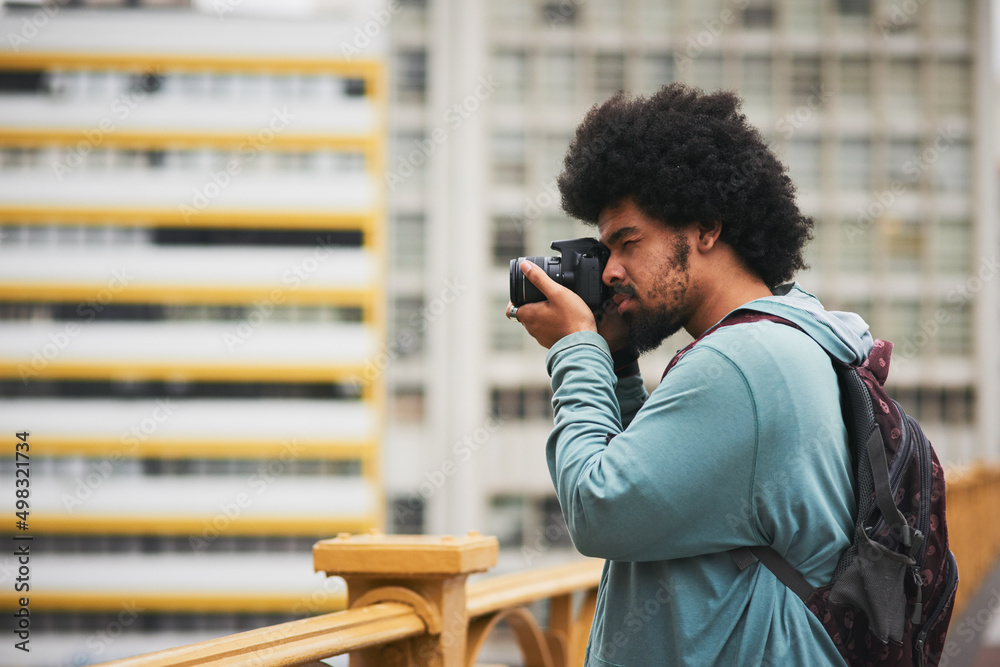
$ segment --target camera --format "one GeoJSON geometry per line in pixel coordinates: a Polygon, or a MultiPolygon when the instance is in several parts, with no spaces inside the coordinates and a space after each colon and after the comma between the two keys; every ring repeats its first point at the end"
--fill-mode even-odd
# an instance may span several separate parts
{"type": "Polygon", "coordinates": [[[610,254],[608,248],[592,237],[551,242],[551,248],[561,253],[561,257],[528,256],[510,260],[510,300],[514,306],[547,300],[544,294],[524,276],[520,269],[521,262],[527,260],[538,266],[553,280],[578,294],[597,315],[611,295],[610,290],[602,281],[602,275],[610,254]]]}

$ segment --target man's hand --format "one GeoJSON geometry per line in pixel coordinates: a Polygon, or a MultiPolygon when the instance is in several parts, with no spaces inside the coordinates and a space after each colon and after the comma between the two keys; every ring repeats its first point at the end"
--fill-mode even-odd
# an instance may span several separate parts
{"type": "Polygon", "coordinates": [[[580,331],[598,331],[593,313],[581,298],[571,290],[558,284],[536,265],[526,260],[520,264],[521,273],[547,297],[546,301],[525,304],[517,309],[516,318],[523,324],[530,335],[543,347],[549,348],[564,336],[580,331]]]}
{"type": "Polygon", "coordinates": [[[615,352],[626,347],[628,343],[628,327],[623,318],[618,312],[616,303],[609,298],[603,305],[601,316],[597,325],[597,330],[607,342],[611,351],[615,352]]]}

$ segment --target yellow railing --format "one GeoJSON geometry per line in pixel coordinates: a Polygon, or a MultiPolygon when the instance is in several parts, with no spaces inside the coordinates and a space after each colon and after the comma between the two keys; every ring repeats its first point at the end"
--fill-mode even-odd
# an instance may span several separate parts
{"type": "Polygon", "coordinates": [[[302,665],[343,653],[352,653],[352,665],[385,667],[411,665],[474,666],[488,636],[503,621],[512,631],[527,664],[539,667],[564,667],[581,664],[595,606],[602,561],[588,560],[501,576],[466,584],[467,576],[494,566],[498,554],[497,539],[472,533],[464,538],[411,536],[345,535],[318,543],[314,548],[315,569],[344,577],[348,584],[348,609],[110,663],[104,667],[179,667],[183,665],[302,665]],[[527,605],[548,599],[548,628],[543,630],[527,605]]]}
{"type": "MultiPolygon", "coordinates": [[[[180,667],[184,665],[302,665],[350,652],[352,667],[399,666],[473,667],[493,629],[503,621],[509,626],[527,665],[535,667],[569,667],[582,664],[595,606],[602,562],[590,560],[520,572],[466,583],[469,574],[486,571],[495,564],[498,552],[496,539],[472,533],[463,538],[342,534],[336,539],[319,542],[314,548],[315,569],[346,579],[348,587],[348,610],[327,614],[105,664],[109,667],[180,667]],[[548,627],[544,630],[527,607],[537,601],[548,601],[548,627]]],[[[1000,522],[994,516],[1000,504],[1000,465],[947,470],[947,505],[951,547],[958,561],[962,579],[956,606],[956,616],[996,564],[1000,549],[1000,522]]]]}
{"type": "Polygon", "coordinates": [[[981,465],[965,468],[947,468],[946,473],[946,508],[949,532],[950,549],[954,552],[959,568],[960,582],[955,605],[955,617],[960,614],[965,604],[973,597],[995,566],[1000,555],[1000,517],[996,514],[1000,508],[1000,465],[981,465]]]}

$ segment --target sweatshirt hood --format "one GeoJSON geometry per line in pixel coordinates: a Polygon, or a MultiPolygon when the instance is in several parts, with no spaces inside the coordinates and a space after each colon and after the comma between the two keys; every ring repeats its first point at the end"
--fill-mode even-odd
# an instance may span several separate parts
{"type": "Polygon", "coordinates": [[[850,312],[826,310],[817,298],[803,289],[797,282],[782,285],[772,290],[774,296],[753,300],[740,308],[779,316],[795,323],[800,327],[829,353],[841,361],[854,364],[861,364],[875,345],[867,323],[858,315],[850,312]]]}

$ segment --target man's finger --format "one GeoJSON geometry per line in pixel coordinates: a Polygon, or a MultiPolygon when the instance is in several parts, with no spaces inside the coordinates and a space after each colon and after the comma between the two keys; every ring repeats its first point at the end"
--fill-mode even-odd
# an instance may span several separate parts
{"type": "Polygon", "coordinates": [[[542,269],[530,261],[526,260],[520,263],[521,270],[531,283],[537,287],[545,296],[549,301],[560,290],[567,289],[557,283],[551,278],[542,269]]]}

